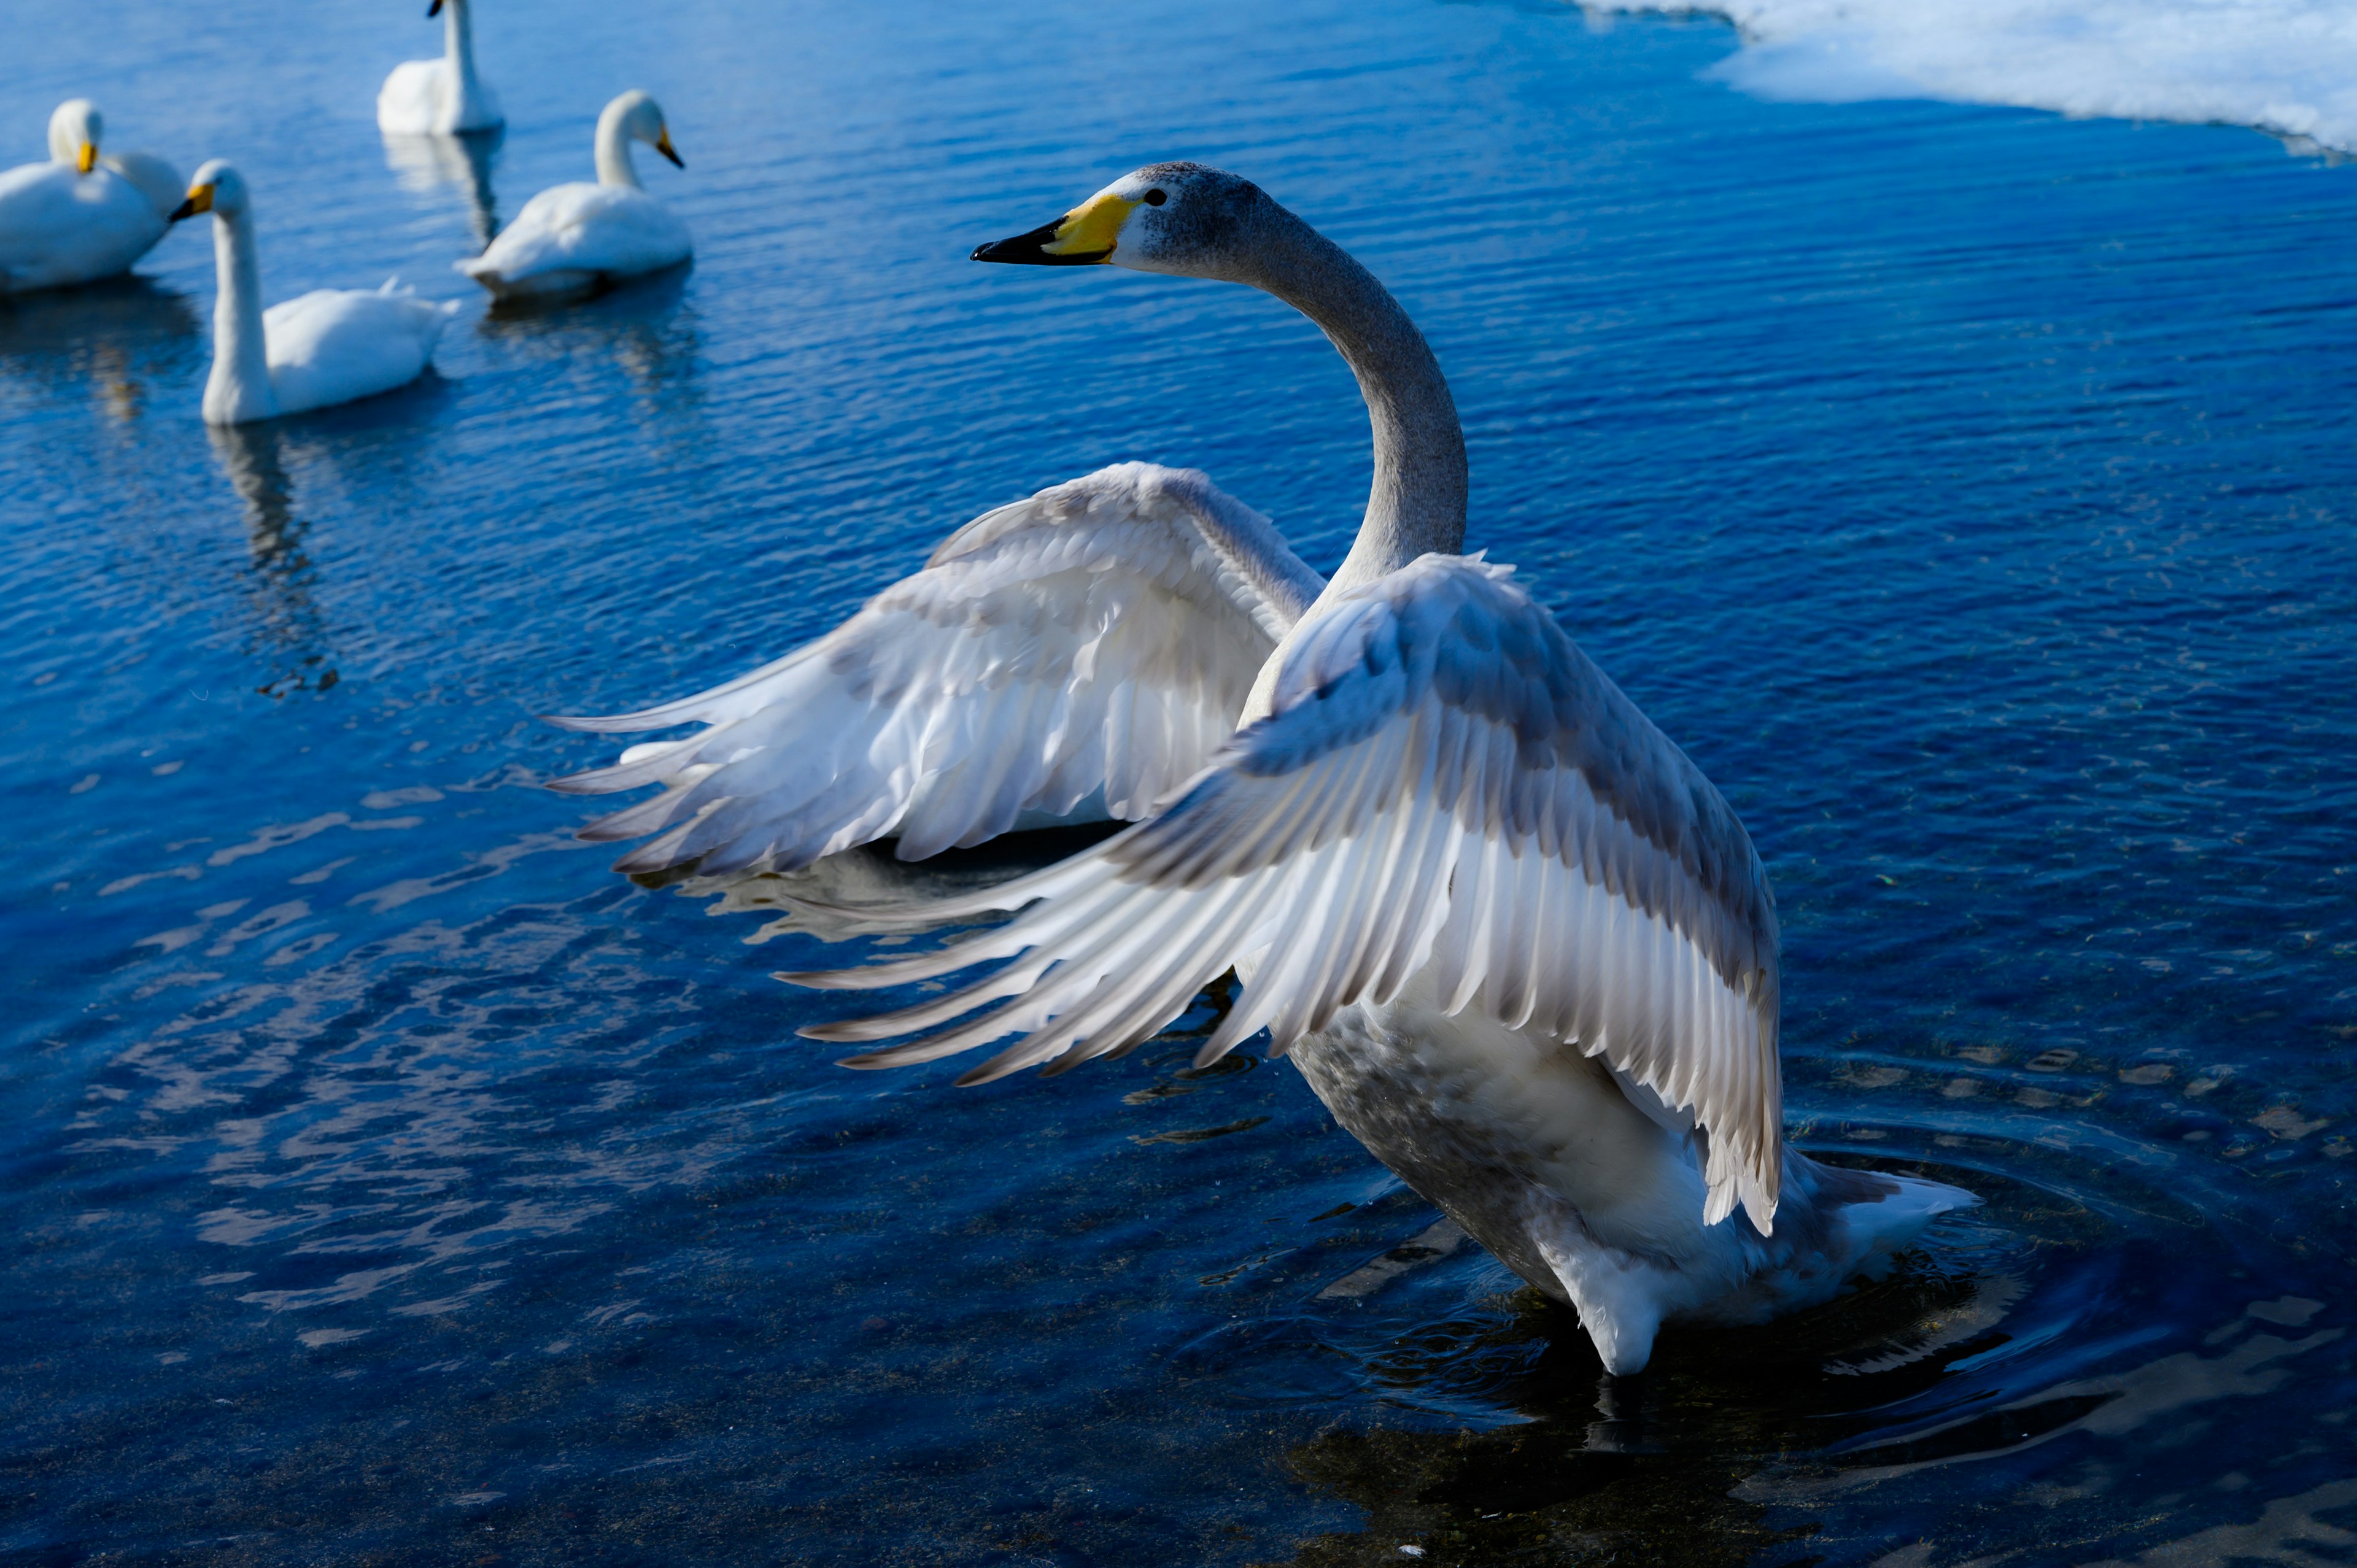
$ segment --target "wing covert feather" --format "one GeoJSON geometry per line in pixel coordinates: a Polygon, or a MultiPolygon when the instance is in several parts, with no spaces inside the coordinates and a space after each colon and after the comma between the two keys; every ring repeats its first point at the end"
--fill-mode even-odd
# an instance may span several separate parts
{"type": "Polygon", "coordinates": [[[887,589],[833,633],[747,675],[684,699],[615,717],[554,719],[567,727],[615,734],[698,722],[706,727],[684,739],[633,747],[615,765],[554,781],[561,791],[597,794],[662,783],[665,791],[590,823],[581,836],[604,841],[661,834],[617,861],[618,871],[793,869],[860,843],[897,835],[900,858],[915,860],[1004,833],[1028,811],[1061,816],[1101,791],[1110,816],[1135,820],[1194,774],[1231,732],[1261,665],[1324,585],[1264,517],[1217,490],[1202,474],[1135,463],[1114,466],[983,515],[951,536],[920,571],[887,589]]]}

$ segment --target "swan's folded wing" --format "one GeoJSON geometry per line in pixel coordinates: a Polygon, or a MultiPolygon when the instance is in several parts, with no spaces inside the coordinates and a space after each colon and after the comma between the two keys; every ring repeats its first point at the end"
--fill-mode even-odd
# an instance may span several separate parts
{"type": "Polygon", "coordinates": [[[271,382],[283,412],[290,413],[331,405],[387,391],[418,378],[429,361],[449,312],[390,283],[377,291],[320,289],[273,306],[263,316],[271,382]]]}
{"type": "Polygon", "coordinates": [[[686,259],[693,247],[686,227],[664,204],[640,190],[576,181],[551,188],[535,195],[479,257],[457,263],[462,273],[516,280],[553,271],[578,271],[628,275],[657,270],[686,259]]]}
{"type": "Polygon", "coordinates": [[[706,727],[680,741],[631,748],[618,766],[556,781],[557,789],[589,794],[664,783],[665,792],[591,824],[583,836],[603,840],[662,834],[616,863],[621,871],[791,869],[859,843],[897,835],[900,857],[912,860],[1004,833],[1028,811],[1060,816],[1101,791],[1109,815],[1134,820],[1193,775],[1232,731],[1259,668],[1323,585],[1260,515],[1216,490],[1201,474],[1126,463],[1051,489],[977,519],[943,543],[923,570],[887,589],[834,632],[745,677],[678,702],[617,717],[557,719],[568,727],[623,733],[698,722],[706,727]]]}
{"type": "Polygon", "coordinates": [[[1045,1061],[1059,1069],[1135,1046],[1181,1013],[1201,985],[1234,964],[1251,977],[1204,1053],[1208,1059],[1266,1026],[1280,1052],[1355,1001],[1386,1002],[1428,963],[1445,1011],[1472,1006],[1605,1059],[1707,1131],[1707,1220],[1723,1219],[1739,1201],[1765,1233],[1781,1183],[1777,929],[1767,882],[1745,832],[1715,788],[1499,569],[1462,558],[1430,556],[1323,609],[1286,650],[1270,716],[1243,729],[1167,811],[1060,865],[932,912],[945,918],[995,908],[1025,909],[1009,924],[938,952],[856,971],[788,979],[864,988],[931,978],[990,959],[1014,960],[984,981],[899,1014],[806,1030],[823,1039],[875,1041],[932,1027],[941,1033],[852,1060],[864,1067],[931,1059],[1019,1032],[1024,1037],[966,1079],[972,1082],[1045,1061]]]}

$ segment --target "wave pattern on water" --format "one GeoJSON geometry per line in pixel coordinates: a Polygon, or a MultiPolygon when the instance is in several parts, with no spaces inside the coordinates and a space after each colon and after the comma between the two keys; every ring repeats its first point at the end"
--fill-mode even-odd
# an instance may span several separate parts
{"type": "Polygon", "coordinates": [[[689,168],[661,176],[700,245],[692,272],[575,310],[491,317],[469,293],[424,385],[249,433],[201,429],[210,248],[183,227],[126,286],[0,305],[0,802],[12,850],[0,903],[0,1562],[1062,1563],[2169,1563],[2330,1555],[2349,1528],[2357,1019],[2355,446],[2357,306],[2335,234],[2357,231],[2357,176],[2242,134],[1907,103],[1769,103],[1695,81],[1727,48],[1722,27],[1422,0],[844,6],[753,0],[625,11],[503,0],[476,20],[511,123],[498,145],[426,168],[377,137],[371,96],[388,64],[431,47],[421,6],[30,0],[0,115],[28,135],[72,92],[183,166],[226,153],[256,182],[270,295],[404,275],[457,298],[448,263],[541,186],[581,176],[603,92],[636,83],[665,102],[689,168]],[[1786,930],[1786,1087],[1793,1135],[1819,1157],[1948,1178],[1984,1195],[1885,1283],[1758,1332],[1671,1332],[1637,1386],[1608,1382],[1581,1333],[1370,1161],[1280,1060],[1189,1066],[1219,998],[1122,1063],[954,1092],[955,1066],[851,1075],[793,1033],[844,1004],[770,978],[845,958],[744,891],[732,915],[614,879],[544,780],[613,753],[532,715],[619,710],[714,684],[811,638],[984,509],[1125,457],[1202,467],[1329,566],[1366,495],[1367,427],[1348,373],[1313,328],[1243,289],[965,263],[1144,158],[1180,153],[1236,166],[1363,257],[1428,331],[1469,425],[1474,532],[1730,795],[1768,862],[1786,930]]]}

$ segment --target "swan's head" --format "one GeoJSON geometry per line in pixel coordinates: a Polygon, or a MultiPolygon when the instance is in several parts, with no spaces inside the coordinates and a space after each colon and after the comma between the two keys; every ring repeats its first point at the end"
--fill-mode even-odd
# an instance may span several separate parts
{"type": "Polygon", "coordinates": [[[169,215],[174,222],[209,211],[228,219],[242,216],[248,209],[248,191],[241,175],[225,160],[214,159],[199,167],[188,193],[187,199],[169,215]]]}
{"type": "Polygon", "coordinates": [[[90,174],[96,165],[102,129],[102,115],[92,101],[78,98],[62,102],[52,114],[48,132],[48,147],[53,162],[72,165],[81,174],[90,174]]]}
{"type": "Polygon", "coordinates": [[[642,90],[630,90],[611,101],[600,115],[600,139],[607,124],[618,125],[623,137],[647,144],[676,166],[683,167],[683,163],[671,143],[663,113],[654,99],[642,90]]]}
{"type": "Polygon", "coordinates": [[[1149,165],[1123,177],[1060,218],[1033,231],[976,248],[973,260],[1040,265],[1112,264],[1148,272],[1249,282],[1249,261],[1257,242],[1283,210],[1254,183],[1221,169],[1188,161],[1149,165]]]}

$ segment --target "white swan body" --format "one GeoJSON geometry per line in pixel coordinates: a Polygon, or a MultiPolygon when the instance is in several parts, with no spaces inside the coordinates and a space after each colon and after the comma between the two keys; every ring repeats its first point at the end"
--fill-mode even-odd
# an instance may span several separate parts
{"type": "Polygon", "coordinates": [[[91,101],[76,99],[59,106],[48,125],[49,162],[21,166],[0,174],[0,295],[87,283],[124,273],[169,230],[169,215],[181,199],[179,177],[165,161],[143,153],[101,156],[102,115],[91,101]]]}
{"type": "Polygon", "coordinates": [[[317,290],[263,311],[251,201],[241,176],[227,163],[216,159],[200,168],[178,217],[210,211],[214,215],[218,283],[214,324],[214,357],[200,408],[208,424],[233,424],[297,413],[385,392],[416,380],[427,368],[442,328],[457,306],[422,300],[391,282],[375,291],[317,290]]]}
{"type": "Polygon", "coordinates": [[[469,0],[434,0],[427,16],[444,15],[447,52],[439,59],[407,61],[396,66],[382,86],[376,103],[380,131],[395,135],[456,134],[492,129],[504,124],[495,95],[476,71],[471,33],[469,0]]]}
{"type": "Polygon", "coordinates": [[[630,142],[643,141],[677,166],[683,162],[672,145],[662,112],[651,96],[634,90],[616,97],[601,113],[594,141],[597,183],[566,183],[538,192],[480,255],[453,264],[501,299],[563,296],[581,294],[679,264],[690,259],[693,242],[683,221],[644,191],[631,160],[630,142]]]}
{"type": "Polygon", "coordinates": [[[1372,275],[1246,181],[1183,163],[1137,170],[1051,225],[977,251],[978,259],[1071,265],[1097,263],[1250,283],[1291,302],[1323,327],[1358,374],[1374,426],[1376,465],[1367,517],[1348,559],[1258,671],[1239,727],[1189,784],[1140,823],[1057,865],[996,888],[902,912],[935,921],[1018,909],[1011,923],[938,951],[858,970],[787,978],[856,989],[934,980],[990,959],[1008,961],[988,978],[894,1014],[806,1029],[819,1039],[872,1042],[931,1029],[926,1037],[848,1059],[861,1068],[927,1061],[1015,1035],[1017,1039],[962,1083],[1126,1052],[1168,1025],[1212,978],[1233,967],[1240,994],[1198,1059],[1211,1061],[1265,1027],[1346,1129],[1530,1283],[1576,1307],[1609,1372],[1641,1370],[1665,1320],[1755,1321],[1824,1299],[1886,1263],[1933,1215],[1976,1200],[1952,1187],[1819,1165],[1783,1142],[1778,1053],[1779,956],[1774,902],[1747,833],[1714,787],[1500,567],[1461,555],[1466,488],[1462,441],[1445,381],[1421,336],[1372,275]]]}

